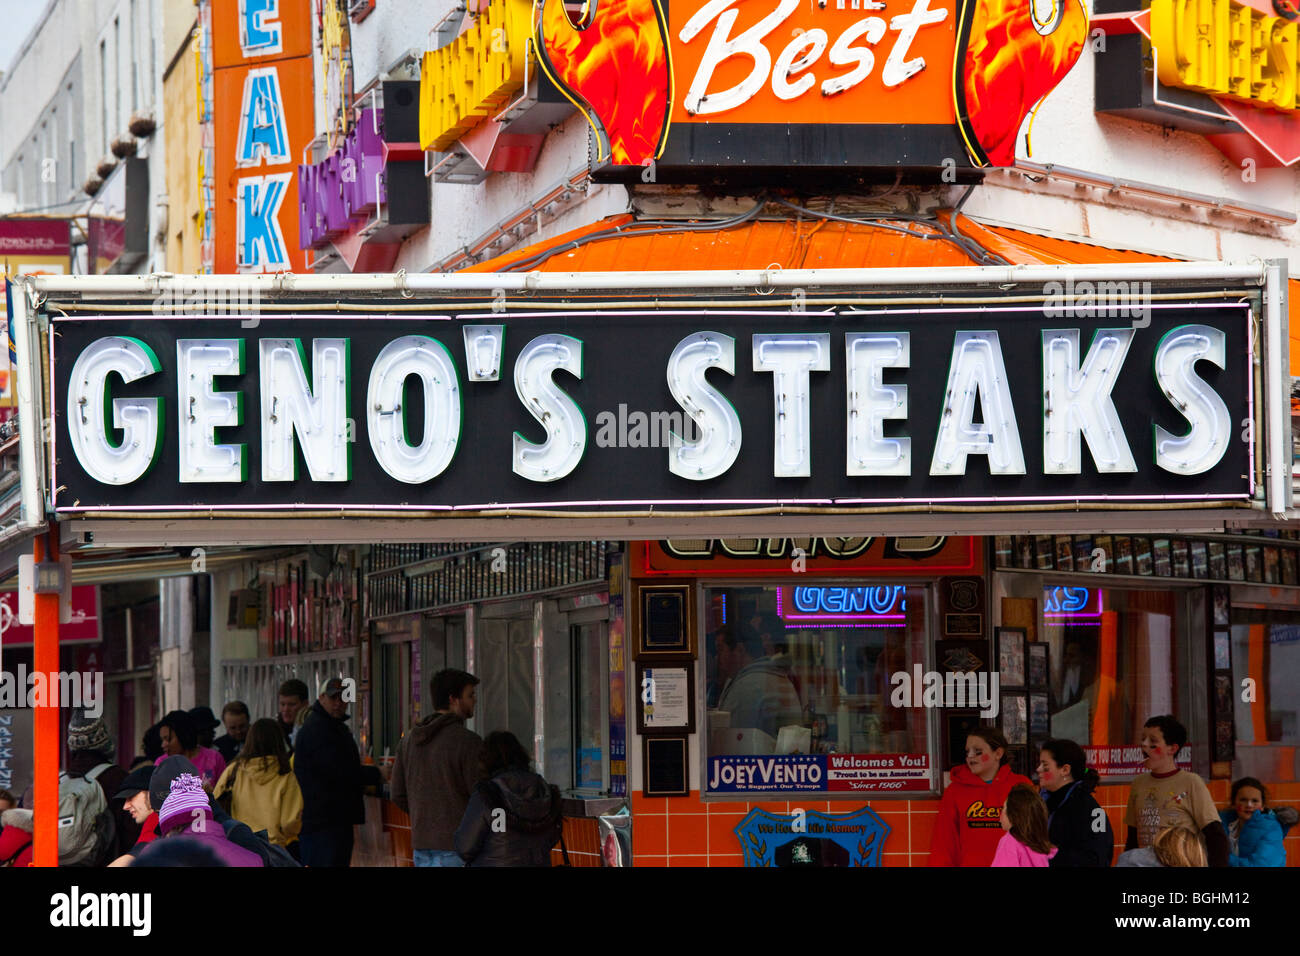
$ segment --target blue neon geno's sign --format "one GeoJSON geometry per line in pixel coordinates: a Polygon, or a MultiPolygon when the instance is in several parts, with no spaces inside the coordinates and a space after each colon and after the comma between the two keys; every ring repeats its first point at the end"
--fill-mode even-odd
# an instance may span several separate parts
{"type": "Polygon", "coordinates": [[[901,585],[869,587],[831,586],[801,586],[793,588],[793,599],[794,609],[802,614],[842,614],[883,615],[895,610],[906,612],[906,585],[901,585]]]}

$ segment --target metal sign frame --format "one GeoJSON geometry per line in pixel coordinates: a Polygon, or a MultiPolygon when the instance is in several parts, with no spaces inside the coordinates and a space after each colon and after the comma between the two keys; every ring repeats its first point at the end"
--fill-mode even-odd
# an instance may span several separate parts
{"type": "MultiPolygon", "coordinates": [[[[860,310],[867,305],[965,305],[974,309],[1045,300],[1049,282],[1074,288],[1085,282],[1152,282],[1163,292],[1210,289],[1249,300],[1262,336],[1248,345],[1254,357],[1254,419],[1237,427],[1256,430],[1255,498],[1224,507],[1214,502],[1089,503],[1072,500],[1045,504],[990,501],[907,510],[878,501],[849,507],[818,507],[769,502],[753,507],[701,512],[652,507],[591,510],[512,507],[450,516],[447,511],[358,513],[345,508],[271,509],[265,521],[225,518],[215,509],[191,515],[170,511],[151,517],[106,515],[62,516],[66,536],[82,544],[263,544],[289,540],[329,541],[510,539],[580,540],[747,534],[841,534],[864,529],[876,534],[1119,531],[1158,528],[1176,514],[1179,528],[1208,531],[1283,520],[1291,504],[1290,422],[1287,405],[1286,263],[1277,260],[1247,264],[1197,263],[901,269],[717,271],[662,273],[578,273],[267,276],[30,277],[23,280],[27,294],[14,303],[21,435],[41,434],[46,415],[33,342],[51,310],[90,314],[131,312],[169,292],[231,294],[269,314],[299,310],[307,297],[331,298],[382,315],[388,298],[393,309],[482,308],[490,295],[501,322],[539,307],[596,308],[606,301],[623,308],[670,307],[674,300],[745,311],[792,306],[860,310]]],[[[24,519],[44,520],[48,446],[22,440],[24,519]]]]}

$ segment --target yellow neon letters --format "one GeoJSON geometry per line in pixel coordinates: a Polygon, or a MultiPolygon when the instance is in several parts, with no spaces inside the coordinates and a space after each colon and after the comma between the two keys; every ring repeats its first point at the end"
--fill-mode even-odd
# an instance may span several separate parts
{"type": "Polygon", "coordinates": [[[531,3],[527,0],[492,0],[474,24],[451,43],[438,49],[424,53],[421,66],[419,128],[421,147],[426,150],[444,151],[485,118],[498,112],[523,84],[525,72],[526,42],[531,32],[531,3]]]}
{"type": "Polygon", "coordinates": [[[1151,0],[1151,41],[1157,52],[1158,74],[1162,83],[1290,111],[1296,109],[1297,47],[1298,23],[1265,14],[1235,0],[1151,0]]]}

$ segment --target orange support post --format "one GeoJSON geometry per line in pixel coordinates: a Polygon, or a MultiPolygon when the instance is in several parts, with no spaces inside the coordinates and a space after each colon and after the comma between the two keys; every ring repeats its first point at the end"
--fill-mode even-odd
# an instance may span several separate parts
{"type": "MultiPolygon", "coordinates": [[[[34,669],[36,673],[46,675],[47,696],[34,709],[34,820],[33,863],[37,866],[58,866],[58,784],[60,749],[60,704],[58,693],[59,681],[50,678],[59,671],[59,620],[60,598],[59,594],[35,594],[34,599],[34,669]]],[[[45,560],[58,561],[57,532],[51,529],[48,533],[48,559],[46,543],[39,534],[34,541],[34,558],[38,564],[45,560]]]]}

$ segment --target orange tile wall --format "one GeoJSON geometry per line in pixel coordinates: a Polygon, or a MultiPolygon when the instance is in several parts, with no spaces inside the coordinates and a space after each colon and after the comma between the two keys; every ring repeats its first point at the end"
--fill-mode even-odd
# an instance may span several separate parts
{"type": "MultiPolygon", "coordinates": [[[[844,814],[859,809],[861,805],[841,801],[737,802],[702,802],[697,791],[686,798],[646,798],[635,792],[632,798],[633,830],[633,863],[638,866],[743,866],[743,853],[734,829],[754,807],[785,815],[797,808],[844,814]]],[[[937,799],[908,801],[888,800],[867,803],[890,828],[882,856],[883,866],[925,866],[939,803],[937,799]]],[[[1110,819],[1117,841],[1114,858],[1122,851],[1127,832],[1123,819],[1129,792],[1128,785],[1099,786],[1094,795],[1110,819]]],[[[1300,805],[1300,783],[1267,784],[1270,805],[1300,805]]],[[[1300,866],[1300,825],[1291,830],[1285,841],[1288,866],[1300,866]]],[[[1230,781],[1213,780],[1207,785],[1219,809],[1227,808],[1230,781]]]]}

